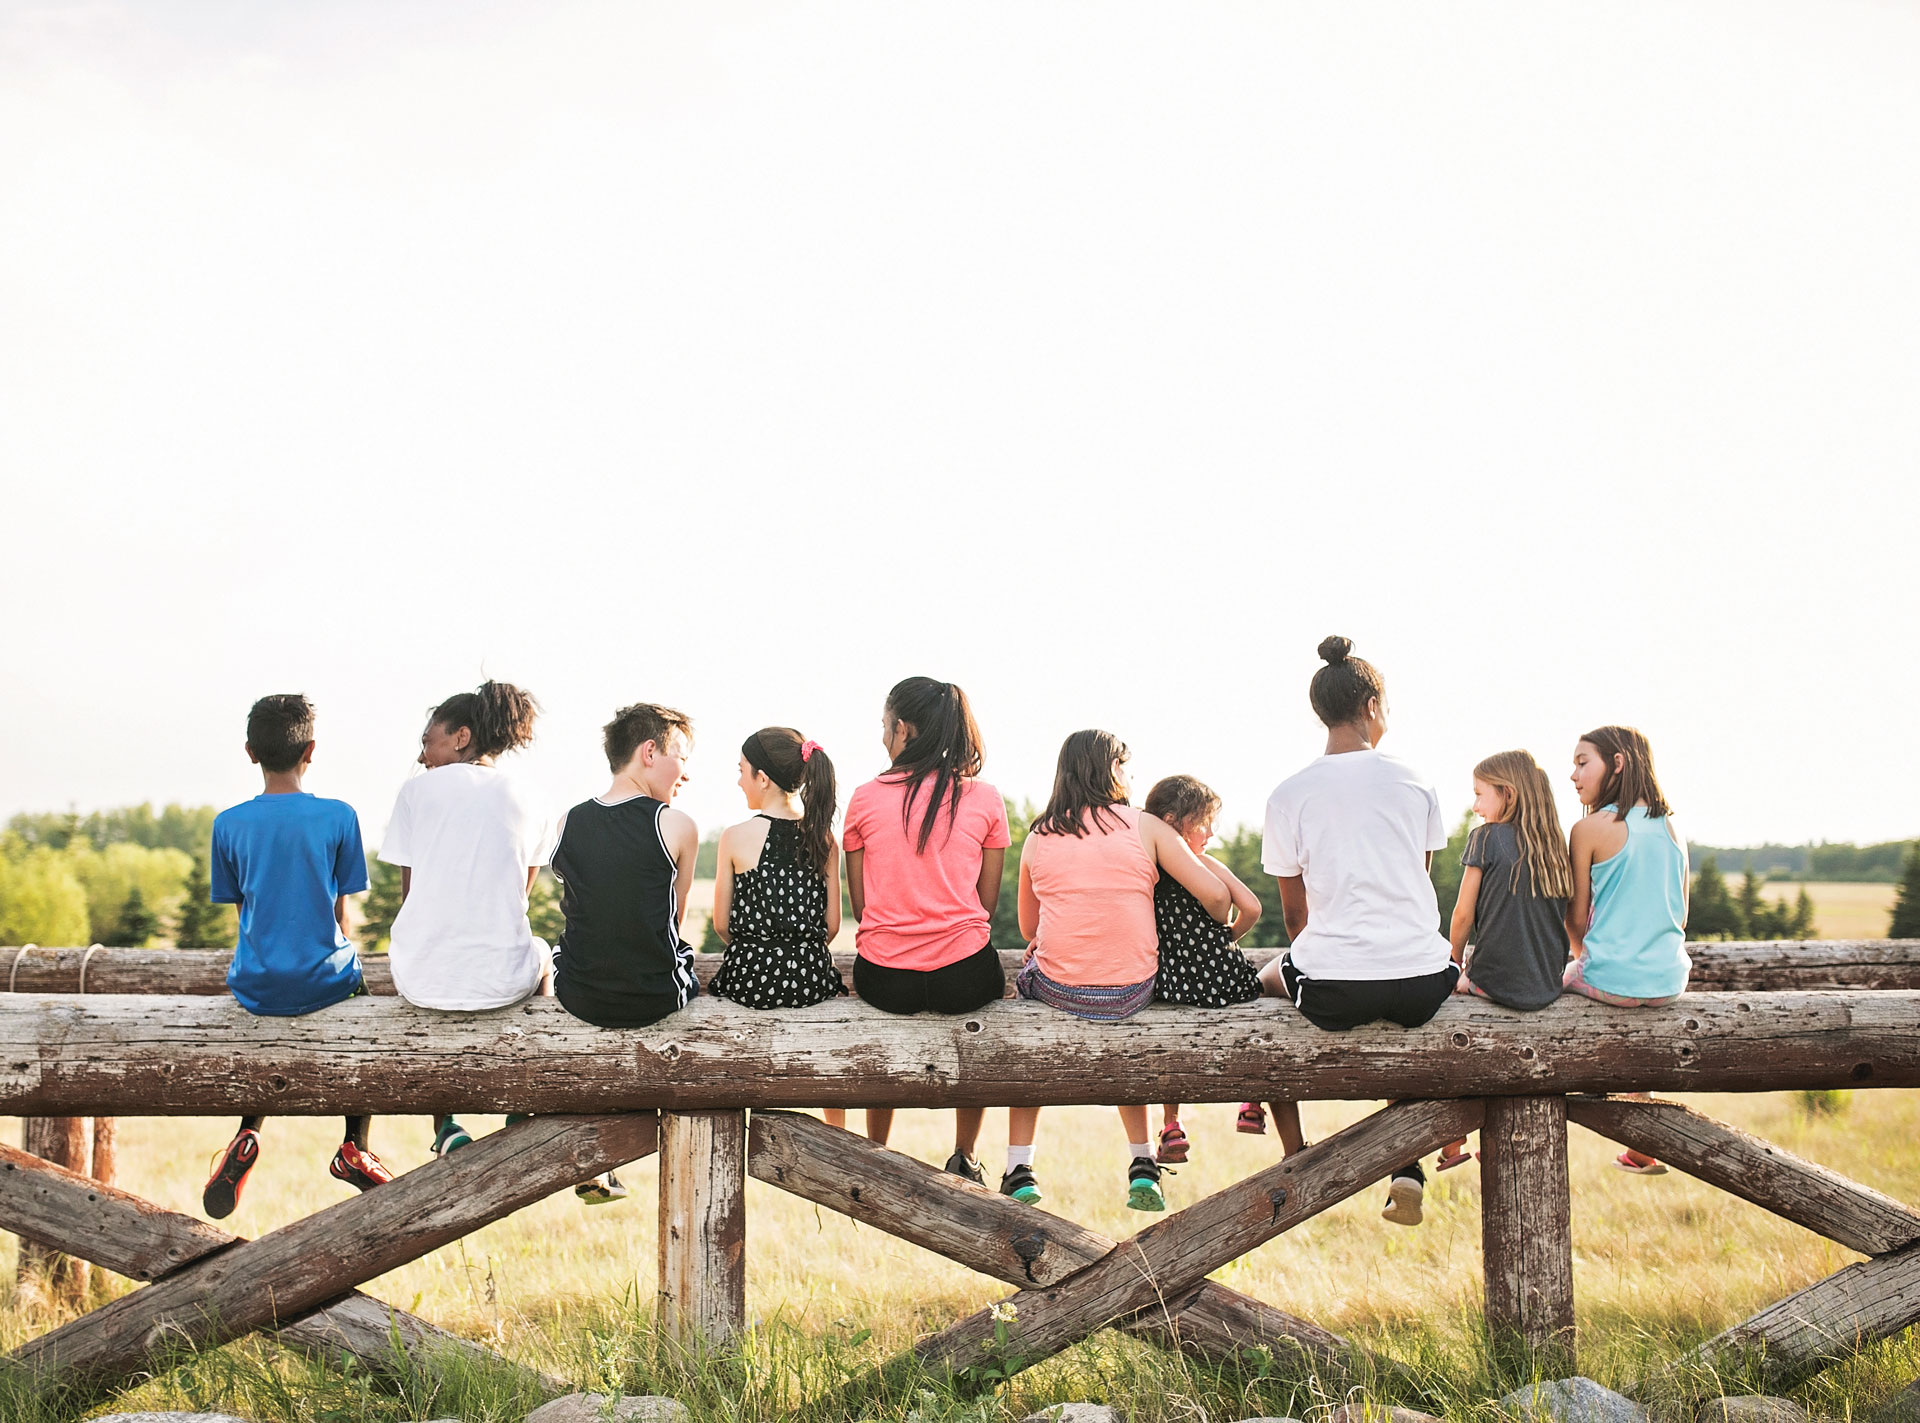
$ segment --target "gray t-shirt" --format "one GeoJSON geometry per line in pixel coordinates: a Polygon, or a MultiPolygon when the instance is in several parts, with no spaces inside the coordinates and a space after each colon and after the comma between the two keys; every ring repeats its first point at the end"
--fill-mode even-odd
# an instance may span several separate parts
{"type": "Polygon", "coordinates": [[[1481,826],[1471,834],[1462,861],[1464,867],[1478,867],[1482,874],[1475,910],[1473,949],[1468,961],[1468,976],[1491,1000],[1522,1011],[1542,1008],[1558,997],[1570,950],[1564,921],[1568,900],[1537,896],[1513,826],[1498,822],[1481,826]],[[1514,890],[1516,865],[1518,869],[1518,889],[1514,890]]]}

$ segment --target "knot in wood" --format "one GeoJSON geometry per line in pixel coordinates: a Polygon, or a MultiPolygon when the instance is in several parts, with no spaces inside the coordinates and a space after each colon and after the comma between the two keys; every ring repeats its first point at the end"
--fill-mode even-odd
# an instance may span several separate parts
{"type": "Polygon", "coordinates": [[[1280,1213],[1288,1199],[1288,1190],[1283,1187],[1275,1187],[1269,1191],[1268,1195],[1271,1211],[1270,1222],[1277,1221],[1280,1213]]]}
{"type": "Polygon", "coordinates": [[[1044,1233],[1033,1232],[1012,1238],[1010,1242],[1011,1247],[1018,1258],[1022,1261],[1024,1271],[1028,1280],[1037,1282],[1033,1268],[1044,1253],[1048,1242],[1044,1233]]]}

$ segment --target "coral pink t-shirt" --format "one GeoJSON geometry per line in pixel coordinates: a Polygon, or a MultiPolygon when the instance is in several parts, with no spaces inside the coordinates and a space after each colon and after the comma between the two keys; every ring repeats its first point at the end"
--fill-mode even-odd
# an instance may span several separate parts
{"type": "Polygon", "coordinates": [[[924,854],[917,851],[919,830],[933,786],[932,778],[923,781],[908,823],[905,816],[906,778],[888,773],[857,788],[846,806],[842,842],[846,852],[861,851],[865,911],[855,936],[859,955],[882,967],[926,971],[947,966],[980,951],[990,940],[990,916],[980,903],[978,886],[985,851],[1010,845],[1010,832],[1002,796],[993,786],[978,780],[964,781],[957,813],[949,819],[946,796],[924,854]]]}
{"type": "Polygon", "coordinates": [[[1084,836],[1030,834],[1024,843],[1022,863],[1039,904],[1039,923],[1031,949],[1034,962],[1050,980],[1068,986],[1121,986],[1142,983],[1158,971],[1158,940],[1153,897],[1158,871],[1138,832],[1139,810],[1123,805],[1108,806],[1084,836]]]}

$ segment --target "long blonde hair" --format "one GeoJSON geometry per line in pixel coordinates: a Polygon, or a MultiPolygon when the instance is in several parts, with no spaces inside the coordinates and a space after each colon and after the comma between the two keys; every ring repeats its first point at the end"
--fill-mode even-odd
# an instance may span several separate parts
{"type": "Polygon", "coordinates": [[[1512,870],[1510,891],[1519,894],[1521,863],[1529,870],[1534,894],[1544,898],[1570,898],[1572,890],[1571,866],[1567,843],[1563,837],[1548,777],[1528,751],[1514,750],[1491,755],[1473,768],[1473,777],[1503,791],[1509,810],[1503,822],[1513,825],[1522,854],[1512,870]]]}

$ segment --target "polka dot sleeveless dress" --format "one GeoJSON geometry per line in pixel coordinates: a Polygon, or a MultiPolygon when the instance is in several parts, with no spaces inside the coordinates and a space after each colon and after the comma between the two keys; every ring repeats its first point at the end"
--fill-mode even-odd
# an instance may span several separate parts
{"type": "Polygon", "coordinates": [[[1155,884],[1154,899],[1156,923],[1159,937],[1159,967],[1155,997],[1159,1000],[1201,1007],[1222,1007],[1261,997],[1259,978],[1231,938],[1229,927],[1216,921],[1186,888],[1164,873],[1155,884]]]}
{"type": "Polygon", "coordinates": [[[758,1009],[803,1007],[845,994],[849,991],[834,965],[829,951],[826,917],[828,887],[822,874],[802,864],[799,855],[800,826],[796,821],[761,816],[769,822],[767,838],[756,868],[735,875],[728,927],[733,940],[708,990],[715,995],[758,1009]]]}

